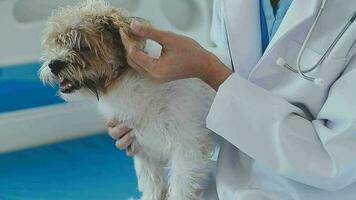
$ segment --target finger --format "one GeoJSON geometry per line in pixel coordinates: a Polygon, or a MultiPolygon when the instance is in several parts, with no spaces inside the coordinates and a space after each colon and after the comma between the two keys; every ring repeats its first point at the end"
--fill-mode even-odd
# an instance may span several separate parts
{"type": "Polygon", "coordinates": [[[118,149],[123,150],[127,149],[134,140],[133,138],[129,138],[128,140],[124,142],[121,140],[116,141],[116,142],[115,144],[118,149]]]}
{"type": "Polygon", "coordinates": [[[141,41],[139,40],[135,40],[129,37],[126,32],[121,29],[119,31],[121,38],[121,39],[123,43],[125,48],[127,49],[131,46],[129,45],[138,45],[136,46],[140,49],[144,49],[146,45],[146,40],[142,38],[141,39],[140,37],[141,41]]]}
{"type": "Polygon", "coordinates": [[[140,50],[136,47],[132,46],[128,55],[129,58],[136,64],[142,68],[149,72],[150,68],[157,65],[158,61],[157,59],[151,57],[146,53],[141,50],[140,50]]]}
{"type": "Polygon", "coordinates": [[[151,39],[159,43],[163,46],[167,41],[169,37],[169,32],[158,30],[149,25],[141,23],[140,22],[136,20],[132,20],[130,27],[133,33],[138,36],[145,38],[151,39]]]}
{"type": "Polygon", "coordinates": [[[110,127],[109,126],[108,131],[110,136],[114,139],[120,139],[130,131],[132,130],[126,126],[127,125],[121,124],[112,128],[110,127]]]}
{"type": "Polygon", "coordinates": [[[147,71],[143,68],[134,62],[131,58],[127,58],[127,61],[129,65],[130,66],[136,70],[138,72],[143,75],[147,77],[148,75],[147,71]]]}
{"type": "Polygon", "coordinates": [[[141,67],[134,62],[133,61],[130,56],[129,56],[132,51],[132,47],[133,48],[131,44],[128,40],[128,38],[126,34],[125,35],[124,31],[120,30],[120,33],[122,40],[124,46],[127,51],[127,60],[128,64],[132,67],[137,71],[142,74],[146,74],[146,71],[141,67]]]}
{"type": "Polygon", "coordinates": [[[120,33],[122,36],[122,41],[126,50],[127,50],[127,60],[129,64],[139,72],[143,73],[147,70],[143,70],[140,68],[148,68],[156,64],[157,61],[158,60],[151,57],[140,49],[136,47],[136,46],[129,42],[129,39],[125,33],[121,30],[120,29],[120,33]]]}
{"type": "Polygon", "coordinates": [[[124,31],[120,29],[119,31],[121,38],[122,42],[124,46],[127,51],[128,53],[131,47],[128,36],[127,35],[124,31]]]}
{"type": "Polygon", "coordinates": [[[108,127],[111,127],[112,128],[118,125],[119,124],[119,120],[118,120],[115,118],[108,120],[105,125],[108,127]]]}
{"type": "Polygon", "coordinates": [[[128,156],[132,157],[135,156],[138,152],[138,150],[134,149],[136,150],[131,150],[131,148],[129,148],[126,152],[128,156]]]}
{"type": "Polygon", "coordinates": [[[122,149],[120,150],[126,149],[131,145],[134,139],[134,135],[133,132],[131,132],[127,134],[120,139],[121,140],[116,141],[115,145],[116,145],[117,148],[122,149]]]}
{"type": "Polygon", "coordinates": [[[133,142],[128,148],[126,152],[128,156],[133,156],[137,154],[139,150],[139,148],[137,142],[133,141],[133,142]]]}

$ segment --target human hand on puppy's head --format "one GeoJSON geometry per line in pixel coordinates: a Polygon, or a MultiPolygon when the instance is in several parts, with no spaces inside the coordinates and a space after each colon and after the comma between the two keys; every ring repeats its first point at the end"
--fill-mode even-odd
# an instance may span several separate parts
{"type": "Polygon", "coordinates": [[[217,89],[224,80],[232,73],[217,57],[207,50],[202,47],[198,42],[189,37],[177,34],[172,32],[159,30],[149,25],[133,20],[130,25],[131,33],[140,38],[152,40],[160,44],[162,48],[160,56],[156,58],[149,56],[140,45],[136,45],[124,31],[120,31],[122,42],[127,52],[127,61],[129,65],[142,74],[154,81],[160,83],[168,82],[180,79],[193,78],[198,78],[209,84],[212,88],[217,89]]]}

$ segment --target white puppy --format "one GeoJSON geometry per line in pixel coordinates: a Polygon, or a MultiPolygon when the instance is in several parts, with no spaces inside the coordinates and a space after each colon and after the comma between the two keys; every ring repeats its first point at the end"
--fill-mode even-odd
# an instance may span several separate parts
{"type": "Polygon", "coordinates": [[[129,25],[132,19],[124,11],[111,6],[100,0],[89,0],[72,7],[61,8],[55,12],[49,20],[43,35],[43,59],[44,63],[40,70],[40,76],[43,81],[50,84],[59,84],[61,96],[68,101],[72,101],[76,99],[91,99],[97,102],[99,110],[106,118],[123,120],[127,124],[133,128],[136,138],[134,146],[141,149],[134,158],[139,187],[143,200],[159,200],[163,199],[176,200],[194,200],[198,198],[198,193],[203,188],[210,170],[209,163],[209,158],[214,148],[214,144],[211,133],[205,126],[205,120],[214,96],[214,91],[198,79],[191,79],[176,81],[164,84],[157,84],[145,78],[130,68],[126,60],[126,52],[120,37],[119,30],[124,31],[136,45],[145,46],[145,41],[132,35],[129,29],[129,25]]]}

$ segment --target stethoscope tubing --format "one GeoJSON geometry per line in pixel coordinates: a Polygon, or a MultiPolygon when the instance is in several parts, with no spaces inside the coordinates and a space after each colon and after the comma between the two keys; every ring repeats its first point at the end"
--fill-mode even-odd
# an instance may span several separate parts
{"type": "Polygon", "coordinates": [[[303,79],[310,81],[321,83],[323,79],[311,77],[306,75],[306,73],[313,71],[324,62],[324,60],[328,57],[330,53],[334,48],[345,33],[351,25],[352,25],[356,18],[356,11],[350,19],[345,25],[329,47],[328,47],[326,51],[318,61],[315,65],[308,69],[302,70],[301,63],[301,59],[312,34],[313,33],[323,11],[325,7],[327,0],[323,0],[323,1],[316,18],[306,37],[298,54],[297,61],[297,69],[294,68],[287,64],[284,59],[281,58],[277,59],[277,64],[282,66],[288,69],[293,72],[297,73],[303,77],[303,79]]]}
{"type": "MultiPolygon", "coordinates": [[[[318,23],[322,13],[324,11],[327,0],[323,0],[320,7],[317,15],[306,37],[298,54],[297,61],[297,66],[298,67],[294,68],[287,63],[283,58],[279,57],[276,62],[278,66],[279,65],[286,68],[291,71],[300,75],[303,79],[314,82],[315,83],[321,85],[323,81],[322,79],[308,76],[306,74],[313,71],[324,62],[339,41],[356,19],[356,10],[352,16],[341,30],[322,56],[318,61],[318,62],[308,69],[302,69],[301,63],[301,59],[313,32],[314,32],[315,28],[318,23]]],[[[227,44],[229,49],[228,49],[231,62],[232,70],[234,73],[235,71],[230,43],[229,39],[229,35],[227,33],[227,27],[225,23],[227,44]]]]}

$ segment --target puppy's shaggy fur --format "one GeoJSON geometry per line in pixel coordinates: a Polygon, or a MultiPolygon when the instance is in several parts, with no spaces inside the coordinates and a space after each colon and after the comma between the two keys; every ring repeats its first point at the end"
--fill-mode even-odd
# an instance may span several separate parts
{"type": "Polygon", "coordinates": [[[210,131],[205,128],[205,119],[214,96],[214,91],[199,80],[195,79],[181,80],[163,84],[157,84],[145,78],[130,68],[126,61],[126,52],[120,37],[119,30],[123,30],[136,45],[144,45],[145,41],[132,35],[129,29],[129,25],[132,19],[125,11],[113,7],[101,0],[88,0],[73,7],[62,8],[55,12],[49,20],[43,35],[43,65],[40,70],[40,77],[45,83],[54,84],[60,84],[61,96],[68,101],[79,99],[91,99],[97,102],[100,111],[107,118],[118,118],[133,127],[136,139],[132,147],[140,148],[139,152],[134,158],[139,187],[143,200],[159,200],[163,199],[176,200],[190,200],[197,199],[199,191],[203,189],[209,170],[209,158],[214,147],[214,143],[210,131]],[[165,171],[169,172],[167,177],[165,171]]]}

